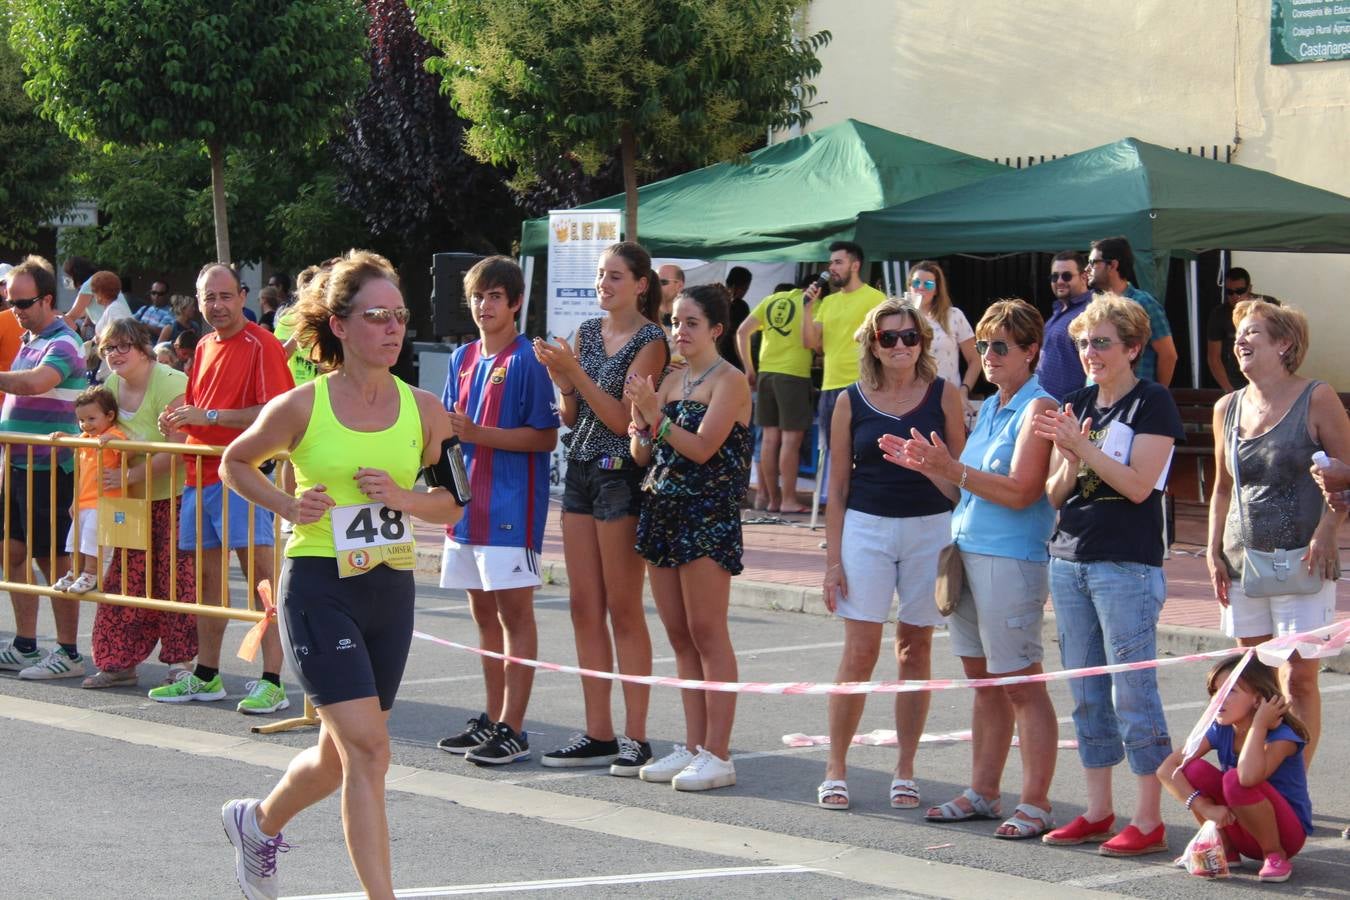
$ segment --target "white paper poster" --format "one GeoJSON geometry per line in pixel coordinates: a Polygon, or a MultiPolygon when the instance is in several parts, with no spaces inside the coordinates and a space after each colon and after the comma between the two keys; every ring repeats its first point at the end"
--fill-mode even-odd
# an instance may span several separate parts
{"type": "MultiPolygon", "coordinates": [[[[550,212],[546,304],[546,328],[549,339],[561,337],[573,342],[578,328],[582,322],[602,315],[596,300],[595,281],[598,261],[604,250],[619,239],[622,210],[563,210],[550,212]]],[[[550,489],[555,494],[561,494],[565,469],[564,448],[560,437],[568,429],[564,426],[550,462],[550,489]]]]}

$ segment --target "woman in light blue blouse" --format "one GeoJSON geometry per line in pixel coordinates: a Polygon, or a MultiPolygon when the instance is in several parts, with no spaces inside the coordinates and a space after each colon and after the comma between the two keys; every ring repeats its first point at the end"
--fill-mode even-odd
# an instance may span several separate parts
{"type": "MultiPolygon", "coordinates": [[[[961,659],[967,678],[1041,673],[1041,631],[1047,592],[1047,544],[1055,515],[1044,494],[1052,443],[1033,434],[1036,415],[1057,405],[1034,374],[1043,333],[1043,319],[1034,307],[1019,299],[994,302],[976,326],[976,344],[985,376],[999,391],[984,401],[960,459],[954,459],[943,442],[914,433],[910,439],[887,435],[881,442],[889,460],[950,483],[961,496],[952,518],[952,535],[964,566],[964,583],[958,605],[948,621],[953,650],[961,659]]],[[[1048,793],[1057,754],[1058,722],[1044,683],[976,689],[972,716],[973,762],[972,785],[952,800],[926,811],[930,822],[1001,818],[1000,781],[1016,724],[1024,773],[1022,791],[1015,812],[994,833],[1009,840],[1038,837],[1053,826],[1048,793]]]]}

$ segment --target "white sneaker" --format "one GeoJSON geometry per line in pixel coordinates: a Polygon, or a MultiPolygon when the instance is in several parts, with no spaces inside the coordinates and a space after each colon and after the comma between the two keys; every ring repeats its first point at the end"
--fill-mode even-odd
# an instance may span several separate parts
{"type": "Polygon", "coordinates": [[[279,832],[274,838],[268,838],[257,828],[256,811],[259,801],[255,799],[236,799],[224,804],[221,811],[224,830],[236,851],[236,878],[247,900],[275,900],[279,895],[279,880],[276,873],[276,853],[290,850],[279,832]]]}
{"type": "Polygon", "coordinates": [[[694,759],[680,772],[672,778],[672,787],[679,791],[700,791],[734,785],[737,781],[733,762],[729,759],[723,760],[700,746],[694,759]]]}
{"type": "Polygon", "coordinates": [[[36,649],[30,653],[15,649],[12,641],[0,642],[0,670],[20,672],[42,662],[47,654],[36,649]]]}
{"type": "Polygon", "coordinates": [[[69,571],[64,575],[55,581],[52,585],[53,590],[65,592],[68,591],[78,578],[73,571],[69,571]]]}
{"type": "Polygon", "coordinates": [[[45,680],[78,677],[85,676],[85,666],[83,657],[73,661],[63,648],[58,647],[48,653],[38,662],[20,671],[18,677],[25,680],[45,680]]]}
{"type": "Polygon", "coordinates": [[[681,772],[695,759],[695,755],[687,749],[685,745],[676,743],[671,753],[641,767],[638,774],[642,781],[654,783],[670,783],[675,776],[681,772]]]}
{"type": "Polygon", "coordinates": [[[82,573],[64,589],[75,594],[84,594],[94,590],[97,585],[97,577],[91,573],[82,573]]]}

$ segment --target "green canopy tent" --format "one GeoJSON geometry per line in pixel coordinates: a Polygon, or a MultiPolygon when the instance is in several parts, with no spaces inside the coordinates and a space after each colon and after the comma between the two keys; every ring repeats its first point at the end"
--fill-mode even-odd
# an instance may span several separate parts
{"type": "MultiPolygon", "coordinates": [[[[852,238],[856,215],[984,179],[1007,170],[1004,166],[851,119],[753,152],[743,161],[716,164],[639,188],[639,240],[655,256],[800,262],[826,259],[830,242],[852,238]]],[[[527,221],[522,228],[522,256],[541,255],[547,252],[547,217],[527,221]]],[[[582,205],[579,209],[623,209],[625,197],[621,194],[582,205]]]]}
{"type": "MultiPolygon", "coordinates": [[[[1170,257],[1214,249],[1258,251],[1350,252],[1350,198],[1254,169],[1194,156],[1131,138],[859,216],[856,238],[873,258],[907,259],[965,253],[1054,252],[1107,236],[1124,235],[1135,249],[1140,287],[1152,291],[1170,257]]],[[[1197,287],[1193,274],[1189,301],[1193,378],[1199,380],[1197,287]]]]}

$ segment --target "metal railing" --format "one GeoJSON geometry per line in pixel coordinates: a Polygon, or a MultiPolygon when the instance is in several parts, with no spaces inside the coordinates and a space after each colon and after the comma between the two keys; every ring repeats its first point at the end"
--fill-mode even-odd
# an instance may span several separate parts
{"type": "MultiPolygon", "coordinates": [[[[254,504],[248,504],[248,543],[245,555],[244,576],[249,587],[245,608],[230,607],[229,566],[230,548],[229,523],[230,491],[223,492],[221,549],[201,547],[202,504],[195,504],[195,546],[189,551],[178,550],[180,490],[167,499],[171,506],[168,547],[170,572],[177,572],[179,553],[186,552],[193,556],[194,597],[190,600],[179,599],[177,578],[171,577],[168,585],[156,585],[153,575],[156,559],[155,536],[151,533],[153,485],[160,474],[153,469],[157,457],[167,457],[168,483],[180,485],[187,457],[219,458],[224,447],[114,439],[103,445],[95,438],[43,436],[0,431],[0,447],[5,455],[2,491],[6,500],[3,511],[4,545],[0,589],[38,595],[256,622],[266,615],[257,600],[257,553],[270,552],[272,577],[279,575],[281,546],[280,517],[273,517],[272,547],[256,545],[254,504]],[[37,560],[32,551],[34,485],[40,477],[48,480],[50,546],[46,555],[47,571],[56,579],[56,559],[65,555],[66,534],[57,534],[58,509],[56,505],[59,449],[93,448],[120,451],[120,483],[127,485],[129,468],[144,463],[145,479],[114,494],[105,494],[103,483],[103,452],[96,454],[99,503],[116,496],[141,502],[149,539],[144,554],[144,597],[125,593],[129,547],[101,546],[96,588],[88,593],[76,594],[33,583],[31,567],[37,560]],[[19,488],[26,498],[24,528],[28,579],[14,581],[9,537],[12,533],[10,495],[19,488]],[[222,554],[222,574],[218,598],[202,597],[202,562],[206,553],[222,554]],[[121,556],[119,591],[107,584],[102,558],[108,549],[121,556]],[[51,446],[51,468],[34,470],[34,447],[51,446]],[[23,464],[15,465],[14,453],[23,453],[23,464]],[[22,481],[15,485],[15,476],[22,471],[22,481]]],[[[73,533],[70,570],[79,571],[84,554],[80,551],[82,526],[78,512],[71,519],[73,533]]],[[[75,453],[73,498],[77,499],[82,455],[75,453]]]]}

